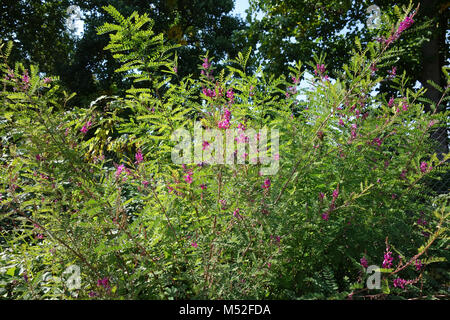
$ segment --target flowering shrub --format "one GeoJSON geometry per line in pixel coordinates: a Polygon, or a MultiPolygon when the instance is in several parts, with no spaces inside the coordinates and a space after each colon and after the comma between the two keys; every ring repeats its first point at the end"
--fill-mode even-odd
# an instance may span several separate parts
{"type": "MultiPolygon", "coordinates": [[[[446,113],[424,113],[421,97],[424,90],[412,91],[406,88],[406,79],[393,70],[389,75],[378,74],[375,66],[388,63],[397,52],[389,46],[414,22],[407,12],[396,29],[385,31],[388,40],[373,41],[364,50],[357,39],[352,59],[334,81],[320,57],[311,65],[316,72],[309,91],[302,92],[298,87],[303,76],[301,62],[292,68],[291,79],[269,77],[262,72],[248,73],[247,63],[250,53],[241,54],[224,70],[216,73],[213,57],[201,56],[200,79],[177,78],[177,60],[171,60],[170,51],[175,48],[166,45],[162,36],[153,34],[151,20],[145,15],[133,14],[126,19],[111,6],[106,8],[118,24],[105,24],[98,33],[110,33],[110,44],[106,47],[123,66],[116,71],[134,79],[136,87],[129,88],[125,97],[100,97],[87,108],[67,107],[72,96],[61,90],[55,77],[42,77],[35,67],[26,68],[20,64],[11,69],[6,59],[11,46],[3,47],[1,108],[2,156],[0,194],[2,247],[0,295],[9,298],[155,299],[205,298],[230,299],[358,298],[366,295],[407,297],[440,294],[446,290],[438,276],[447,259],[445,250],[448,212],[447,196],[433,198],[421,181],[449,158],[446,154],[441,159],[431,153],[430,128],[445,124],[446,113]],[[176,143],[171,135],[180,127],[192,133],[199,122],[203,129],[237,129],[236,146],[261,137],[249,135],[249,129],[278,129],[280,144],[278,152],[269,152],[270,158],[281,163],[276,174],[264,177],[261,162],[252,162],[245,152],[243,164],[219,164],[200,162],[172,163],[171,156],[176,143]],[[381,264],[382,288],[370,290],[366,288],[367,267],[381,264]],[[390,81],[397,92],[396,96],[372,95],[373,88],[382,81],[390,81]],[[80,284],[74,288],[70,281],[74,276],[63,272],[71,265],[80,266],[80,284]]],[[[209,152],[217,137],[194,137],[192,143],[203,152],[209,152]]],[[[440,102],[446,102],[447,86],[440,102]]]]}

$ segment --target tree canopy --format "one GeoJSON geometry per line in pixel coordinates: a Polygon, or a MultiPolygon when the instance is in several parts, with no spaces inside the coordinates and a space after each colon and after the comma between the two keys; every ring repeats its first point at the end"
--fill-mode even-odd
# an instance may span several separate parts
{"type": "Polygon", "coordinates": [[[178,71],[180,76],[191,74],[198,75],[199,56],[207,51],[219,61],[236,55],[243,47],[231,35],[245,27],[244,23],[239,17],[231,15],[234,5],[234,0],[217,1],[207,0],[174,0],[166,1],[158,0],[148,1],[120,0],[106,1],[102,0],[86,1],[73,0],[49,1],[21,0],[17,1],[2,1],[0,13],[0,33],[3,40],[14,40],[15,44],[12,59],[37,64],[43,72],[59,75],[64,85],[71,91],[77,91],[81,99],[91,99],[100,94],[115,94],[121,87],[121,79],[113,72],[118,66],[109,52],[102,50],[107,44],[108,38],[97,34],[98,27],[112,20],[101,7],[111,4],[126,16],[135,11],[148,14],[155,22],[154,31],[163,33],[169,42],[181,44],[177,52],[179,63],[178,71]],[[69,16],[67,9],[72,5],[79,6],[83,13],[84,28],[82,36],[77,37],[67,29],[66,20],[69,16]]]}

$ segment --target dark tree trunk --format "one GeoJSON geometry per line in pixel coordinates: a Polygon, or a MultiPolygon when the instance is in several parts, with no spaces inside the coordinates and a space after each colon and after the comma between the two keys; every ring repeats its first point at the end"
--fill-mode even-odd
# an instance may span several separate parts
{"type": "MultiPolygon", "coordinates": [[[[422,47],[423,67],[423,71],[419,80],[427,91],[424,96],[431,100],[436,104],[440,101],[441,93],[433,87],[428,84],[426,80],[431,80],[443,88],[445,85],[441,69],[445,62],[444,53],[440,52],[440,48],[446,48],[445,39],[445,35],[447,28],[447,14],[445,12],[439,12],[439,4],[443,1],[434,0],[422,1],[420,9],[421,13],[434,21],[431,29],[432,33],[430,41],[424,43],[422,47]]],[[[442,153],[449,153],[449,143],[447,127],[440,127],[432,131],[431,135],[436,144],[436,152],[439,159],[442,159],[442,153]]],[[[443,111],[446,107],[444,104],[439,107],[438,111],[443,111]]],[[[430,113],[431,110],[430,105],[426,105],[425,110],[430,113]]]]}

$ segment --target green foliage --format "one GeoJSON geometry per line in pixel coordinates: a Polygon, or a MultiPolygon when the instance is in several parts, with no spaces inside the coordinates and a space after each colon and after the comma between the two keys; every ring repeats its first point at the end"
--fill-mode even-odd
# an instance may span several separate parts
{"type": "MultiPolygon", "coordinates": [[[[0,131],[2,135],[2,151],[0,172],[1,216],[0,295],[5,298],[44,299],[318,299],[364,298],[367,294],[394,297],[436,296],[446,292],[448,253],[448,196],[435,198],[423,181],[445,163],[447,155],[441,160],[431,153],[430,128],[444,125],[448,114],[426,113],[419,99],[424,90],[414,91],[408,89],[406,76],[392,80],[398,95],[391,100],[383,95],[371,95],[372,89],[383,80],[372,74],[371,67],[391,54],[382,43],[360,44],[339,78],[333,82],[327,81],[329,66],[320,67],[326,57],[315,57],[316,76],[311,80],[312,90],[299,91],[297,86],[303,75],[301,62],[292,67],[289,79],[268,75],[259,68],[253,73],[248,67],[250,51],[239,54],[227,69],[217,74],[211,72],[216,66],[209,54],[202,56],[200,79],[174,77],[173,47],[152,31],[153,22],[148,16],[135,13],[126,18],[111,6],[105,8],[116,22],[103,25],[98,33],[109,33],[110,41],[107,47],[119,62],[117,72],[132,79],[134,84],[123,97],[101,96],[85,108],[64,109],[73,95],[59,89],[57,78],[42,79],[36,67],[26,69],[21,63],[10,69],[2,44],[0,131]],[[279,153],[269,152],[271,159],[281,159],[278,173],[261,177],[262,163],[232,165],[189,162],[182,166],[171,161],[172,151],[177,142],[172,139],[175,130],[182,128],[193,134],[197,120],[206,129],[218,129],[229,111],[230,128],[239,128],[244,140],[250,129],[278,129],[280,138],[279,153]],[[383,255],[388,248],[395,253],[394,264],[382,268],[382,289],[368,292],[365,283],[367,276],[360,260],[382,267],[383,255]],[[80,266],[80,288],[71,287],[67,267],[80,266]],[[411,281],[404,290],[392,285],[398,275],[411,281]],[[419,259],[424,266],[416,270],[415,264],[419,259]]],[[[197,146],[210,139],[205,136],[192,142],[197,146]]]]}

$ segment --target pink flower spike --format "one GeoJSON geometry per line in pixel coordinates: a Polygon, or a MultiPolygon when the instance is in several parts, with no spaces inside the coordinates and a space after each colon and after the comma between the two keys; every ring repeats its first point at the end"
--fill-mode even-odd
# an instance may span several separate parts
{"type": "Polygon", "coordinates": [[[361,266],[365,267],[363,268],[368,268],[368,263],[365,257],[364,257],[360,259],[361,266]]]}
{"type": "Polygon", "coordinates": [[[414,22],[414,19],[413,21],[412,16],[407,16],[400,24],[398,29],[397,31],[399,35],[401,33],[410,27],[414,22]]]}
{"type": "Polygon", "coordinates": [[[115,177],[118,178],[121,174],[124,171],[125,167],[122,163],[120,166],[119,165],[115,173],[115,177]]]}
{"type": "Polygon", "coordinates": [[[190,174],[186,174],[188,175],[184,176],[184,180],[188,183],[191,184],[192,182],[192,178],[190,174]]]}
{"type": "Polygon", "coordinates": [[[394,98],[392,95],[388,103],[388,107],[392,107],[394,104],[394,98]]]}
{"type": "Polygon", "coordinates": [[[271,185],[271,183],[270,179],[266,179],[263,184],[262,187],[264,189],[268,189],[271,185]]]}
{"type": "Polygon", "coordinates": [[[23,79],[22,79],[24,83],[28,84],[30,79],[29,78],[28,74],[26,72],[23,76],[23,79]]]}
{"type": "Polygon", "coordinates": [[[333,192],[332,197],[333,195],[333,199],[336,199],[338,197],[339,193],[338,189],[335,189],[333,192]]]}
{"type": "Polygon", "coordinates": [[[226,94],[227,98],[231,101],[233,101],[234,97],[234,93],[231,88],[230,90],[228,90],[226,94]]]}
{"type": "Polygon", "coordinates": [[[92,124],[92,122],[91,121],[87,121],[87,122],[82,128],[80,131],[85,134],[88,132],[89,128],[92,124]]]}
{"type": "Polygon", "coordinates": [[[139,149],[135,155],[136,162],[134,163],[139,164],[143,162],[143,156],[141,150],[139,149]]]}
{"type": "Polygon", "coordinates": [[[421,172],[424,173],[427,171],[428,167],[427,163],[425,162],[421,162],[420,167],[421,172]]]}

